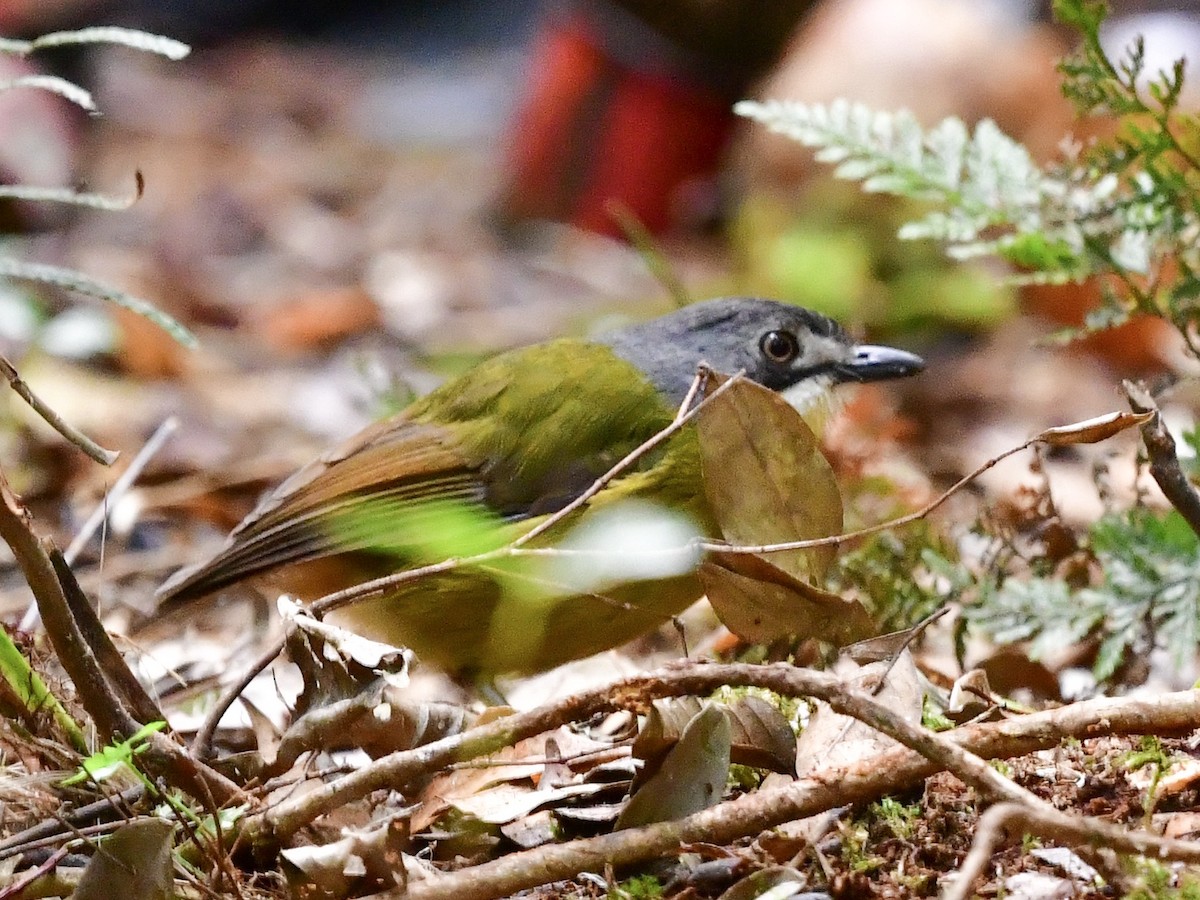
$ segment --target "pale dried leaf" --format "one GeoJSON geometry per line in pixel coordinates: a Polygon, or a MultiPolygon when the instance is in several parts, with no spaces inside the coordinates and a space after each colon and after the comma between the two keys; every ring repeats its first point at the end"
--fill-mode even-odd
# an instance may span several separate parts
{"type": "Polygon", "coordinates": [[[798,870],[789,866],[771,866],[754,872],[737,882],[720,895],[719,900],[762,900],[767,897],[771,900],[787,900],[805,891],[808,884],[808,878],[798,870]]]}
{"type": "Polygon", "coordinates": [[[721,799],[729,770],[731,745],[731,730],[728,718],[717,706],[710,704],[692,719],[675,746],[667,755],[657,773],[634,794],[617,820],[617,829],[679,819],[713,805],[721,799]]]}
{"type": "MultiPolygon", "coordinates": [[[[849,765],[875,756],[897,745],[895,741],[862,722],[834,712],[825,703],[817,702],[816,709],[800,736],[797,748],[797,774],[801,776],[831,765],[849,765]]],[[[887,680],[875,698],[912,723],[921,722],[923,696],[915,663],[910,652],[905,649],[891,666],[882,662],[859,667],[843,657],[836,666],[837,673],[851,685],[863,689],[868,689],[879,674],[887,671],[887,680]]]]}
{"type": "MultiPolygon", "coordinates": [[[[729,718],[731,729],[731,762],[789,774],[795,770],[795,736],[782,713],[768,702],[758,697],[749,695],[739,698],[731,704],[718,706],[729,718]]],[[[676,744],[686,727],[708,702],[696,697],[681,697],[653,701],[650,712],[634,743],[632,752],[635,757],[646,761],[645,775],[653,774],[660,757],[676,744]]]]}

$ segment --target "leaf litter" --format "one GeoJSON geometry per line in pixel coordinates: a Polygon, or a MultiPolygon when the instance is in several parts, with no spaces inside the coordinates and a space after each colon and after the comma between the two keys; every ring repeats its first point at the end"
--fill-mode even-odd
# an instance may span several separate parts
{"type": "MultiPolygon", "coordinates": [[[[203,349],[191,356],[119,313],[126,343],[95,359],[22,368],[52,406],[115,446],[135,450],[169,411],[181,415],[185,432],[150,465],[127,499],[132,509],[82,560],[80,575],[122,629],[141,616],[152,585],[172,566],[197,556],[250,507],[261,490],[329,443],[485,351],[571,330],[581,319],[658,293],[634,254],[565,233],[541,258],[514,256],[478,224],[491,186],[490,158],[475,147],[453,146],[417,153],[364,140],[342,126],[343,100],[365,76],[353,66],[260,48],[227,48],[218,62],[194,62],[183,72],[138,64],[104,76],[134,81],[91,137],[90,167],[96,184],[146,158],[147,198],[119,218],[81,214],[60,250],[66,260],[105,279],[127,284],[202,331],[203,349]],[[162,121],[147,120],[140,97],[176,98],[162,121]]],[[[1000,328],[969,355],[934,360],[939,377],[888,392],[864,389],[825,439],[832,490],[852,476],[845,518],[864,525],[928,499],[947,477],[1038,432],[1112,408],[1110,381],[1094,360],[1029,349],[1029,324],[1020,320],[1000,328]]],[[[350,857],[371,859],[361,871],[378,885],[388,852],[419,845],[440,859],[474,859],[612,825],[639,766],[628,739],[646,731],[619,717],[592,723],[592,735],[567,732],[522,743],[483,768],[437,775],[426,785],[413,839],[385,829],[382,843],[351,843],[332,868],[346,873],[350,857]],[[464,819],[438,819],[449,810],[499,830],[473,836],[464,819]]],[[[906,896],[929,893],[966,855],[979,800],[954,777],[943,773],[895,802],[918,810],[912,821],[875,804],[843,810],[801,839],[784,829],[722,849],[753,869],[781,866],[839,895],[906,896]]],[[[1145,487],[1105,443],[1093,454],[1075,441],[1110,437],[1117,424],[1106,420],[1056,433],[1041,472],[1011,466],[982,482],[1009,546],[981,552],[1021,554],[1033,568],[1048,561],[1046,521],[1073,529],[1103,502],[1091,469],[1104,461],[1117,493],[1145,487]]],[[[1106,736],[1011,760],[1014,779],[1057,805],[1135,824],[1148,808],[1147,784],[1133,784],[1122,769],[1131,742],[1106,736]]],[[[201,617],[136,639],[165,696],[182,680],[227,681],[256,651],[257,609],[224,605],[201,617]]],[[[29,469],[27,499],[63,545],[112,478],[59,451],[47,434],[21,430],[6,439],[29,469]]],[[[1006,879],[1028,872],[1066,881],[1082,896],[1103,895],[1070,865],[1025,853],[1018,841],[996,855],[1006,879]]],[[[11,833],[45,818],[57,800],[53,790],[5,781],[11,833]]],[[[812,601],[866,610],[863,590],[830,593],[818,585],[832,556],[796,572],[767,556],[812,601]]],[[[278,725],[297,687],[295,672],[282,664],[259,681],[251,703],[278,725]]],[[[66,760],[33,749],[6,724],[0,743],[6,763],[27,771],[63,769],[66,760]]],[[[959,671],[950,629],[915,649],[915,672],[959,671]]],[[[681,654],[679,639],[669,627],[624,651],[632,665],[681,654]]],[[[760,518],[722,500],[738,540],[759,544],[796,536],[755,531],[760,518]]],[[[1196,798],[1189,780],[1154,799],[1155,816],[1185,815],[1196,798]]],[[[611,676],[618,662],[553,675],[558,695],[611,676]]],[[[429,673],[414,673],[413,696],[462,701],[461,689],[429,673]]],[[[252,748],[248,717],[235,711],[217,734],[227,750],[252,748]]],[[[375,811],[350,807],[332,819],[348,829],[404,807],[394,797],[375,811]]],[[[19,582],[8,577],[0,601],[6,618],[29,601],[19,582]]],[[[726,259],[681,266],[684,278],[703,284],[726,259]]],[[[1166,757],[1190,760],[1197,753],[1186,738],[1163,738],[1166,757]]],[[[767,644],[805,629],[777,624],[745,636],[767,644]]],[[[969,521],[977,501],[961,496],[939,522],[969,521]]],[[[717,555],[718,568],[761,582],[783,582],[762,566],[747,574],[717,555]]],[[[834,526],[830,499],[811,537],[841,530],[841,500],[834,526]]],[[[931,593],[949,595],[946,572],[934,565],[926,572],[931,593]]],[[[694,850],[670,876],[686,882],[705,854],[694,850]]],[[[714,794],[754,789],[726,784],[713,767],[704,782],[714,794]]],[[[710,613],[690,611],[687,633],[713,629],[710,613]]],[[[321,764],[351,768],[362,763],[330,751],[321,764]]],[[[826,459],[807,442],[808,473],[826,459]]],[[[810,753],[818,764],[844,736],[837,739],[810,753]]],[[[721,725],[709,725],[702,734],[721,744],[721,725]]],[[[585,881],[552,895],[594,890],[585,881]]],[[[725,867],[726,886],[738,882],[737,867],[725,867]]],[[[779,492],[785,503],[797,487],[757,488],[779,492]]],[[[185,709],[195,692],[168,701],[185,709]]],[[[701,893],[716,897],[720,877],[701,893]]]]}

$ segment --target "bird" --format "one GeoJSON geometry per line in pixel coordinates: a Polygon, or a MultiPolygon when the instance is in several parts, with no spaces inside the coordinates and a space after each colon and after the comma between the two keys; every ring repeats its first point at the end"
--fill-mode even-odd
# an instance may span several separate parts
{"type": "MultiPolygon", "coordinates": [[[[802,412],[816,408],[837,384],[906,377],[922,371],[922,358],[897,348],[857,344],[835,320],[809,309],[756,297],[725,297],[691,304],[672,313],[588,339],[557,339],[498,354],[357,434],[294,473],[260,501],[213,556],[172,575],[159,589],[160,609],[170,610],[243,582],[258,582],[307,602],[381,576],[502,545],[553,516],[563,515],[530,545],[549,547],[609,525],[622,510],[661,510],[704,535],[719,536],[703,488],[698,439],[693,425],[682,427],[575,508],[567,508],[619,460],[670,425],[693,383],[698,363],[744,376],[777,393],[802,412]]],[[[331,614],[334,621],[368,638],[410,648],[422,662],[466,679],[535,673],[621,645],[662,625],[703,594],[693,563],[668,572],[638,573],[586,583],[508,558],[417,577],[331,614]]],[[[617,525],[617,531],[638,540],[636,527],[617,525]]],[[[557,561],[556,573],[570,567],[570,558],[557,561]]]]}

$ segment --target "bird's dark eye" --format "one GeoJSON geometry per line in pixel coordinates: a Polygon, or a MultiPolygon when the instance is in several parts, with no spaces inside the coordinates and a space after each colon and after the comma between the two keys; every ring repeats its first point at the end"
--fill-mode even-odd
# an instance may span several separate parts
{"type": "Polygon", "coordinates": [[[799,343],[795,335],[788,331],[774,330],[763,335],[759,344],[760,349],[765,356],[773,362],[783,364],[791,362],[799,355],[799,343]]]}

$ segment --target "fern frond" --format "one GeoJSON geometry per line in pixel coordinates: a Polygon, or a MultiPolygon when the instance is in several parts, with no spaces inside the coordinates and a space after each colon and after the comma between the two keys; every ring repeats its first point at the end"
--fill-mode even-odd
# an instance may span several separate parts
{"type": "Polygon", "coordinates": [[[88,277],[72,269],[36,263],[24,262],[0,256],[0,278],[44,283],[109,302],[142,316],[157,325],[169,334],[180,344],[190,349],[198,346],[195,336],[177,320],[146,301],[119,289],[88,277]]]}
{"type": "MultiPolygon", "coordinates": [[[[1199,315],[1195,290],[1183,295],[1159,276],[1166,268],[1200,272],[1200,204],[1194,203],[1200,174],[1188,164],[1166,122],[1156,119],[1146,127],[1128,125],[1121,141],[1051,167],[1039,168],[1025,147],[985,119],[971,130],[958,118],[949,118],[926,131],[909,112],[884,113],[842,99],[826,105],[785,101],[739,102],[735,111],[816,150],[815,159],[834,165],[836,177],[861,181],[864,190],[889,193],[932,203],[934,209],[899,228],[900,238],[940,241],[953,259],[996,256],[1017,268],[1018,282],[1056,283],[1115,273],[1125,287],[1121,294],[1109,293],[1104,315],[1094,320],[1107,326],[1125,320],[1133,312],[1167,315],[1185,336],[1199,315]]],[[[1106,93],[1135,92],[1142,69],[1136,48],[1128,60],[1108,74],[1106,93]]],[[[1154,82],[1155,95],[1171,103],[1181,84],[1177,72],[1154,82]]],[[[1079,84],[1094,84],[1104,66],[1093,58],[1079,84]]]]}
{"type": "Polygon", "coordinates": [[[174,61],[181,60],[190,53],[190,47],[182,42],[163,36],[139,30],[116,26],[97,26],[75,30],[49,33],[30,40],[0,38],[0,51],[25,56],[44,48],[71,45],[100,44],[117,45],[162,56],[174,61]]]}

